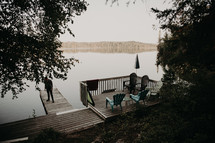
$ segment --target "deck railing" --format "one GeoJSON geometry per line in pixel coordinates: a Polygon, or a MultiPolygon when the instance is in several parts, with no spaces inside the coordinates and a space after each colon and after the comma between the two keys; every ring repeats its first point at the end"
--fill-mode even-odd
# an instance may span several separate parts
{"type": "MultiPolygon", "coordinates": [[[[91,93],[94,97],[94,95],[98,95],[106,91],[116,89],[114,90],[119,91],[123,90],[123,81],[129,80],[129,76],[120,76],[122,77],[117,77],[109,78],[99,79],[98,82],[98,89],[96,90],[92,90],[91,93]]],[[[87,87],[87,85],[86,81],[82,81],[81,84],[85,84],[87,87]]]]}
{"type": "MultiPolygon", "coordinates": [[[[116,77],[100,79],[98,81],[98,89],[96,90],[91,91],[92,96],[102,94],[104,92],[110,90],[122,91],[124,88],[124,83],[125,81],[129,81],[129,76],[122,76],[120,77],[116,77]]],[[[148,86],[146,87],[151,88],[152,88],[156,85],[157,81],[153,80],[149,80],[148,86]]],[[[80,84],[83,84],[79,87],[81,88],[81,92],[82,92],[82,88],[84,88],[84,86],[88,86],[87,85],[86,81],[81,81],[80,84]]],[[[138,77],[137,79],[137,83],[141,83],[141,77],[138,77]]],[[[138,84],[137,87],[139,86],[140,88],[140,84],[138,84]]]]}

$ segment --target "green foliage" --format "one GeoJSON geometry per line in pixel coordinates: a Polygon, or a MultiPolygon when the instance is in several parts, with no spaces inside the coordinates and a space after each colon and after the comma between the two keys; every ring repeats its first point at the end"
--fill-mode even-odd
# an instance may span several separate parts
{"type": "Polygon", "coordinates": [[[82,0],[55,0],[51,1],[47,0],[7,0],[1,1],[0,8],[0,76],[1,92],[2,98],[10,89],[14,95],[15,95],[25,90],[26,83],[22,80],[36,81],[36,84],[43,81],[45,74],[49,74],[52,78],[53,75],[55,78],[66,79],[68,70],[73,65],[76,60],[73,58],[67,59],[62,55],[62,51],[59,50],[61,43],[58,39],[58,35],[65,33],[65,29],[69,31],[72,35],[71,29],[68,27],[68,23],[73,23],[72,19],[75,15],[79,15],[86,10],[87,3],[82,0]]]}
{"type": "Polygon", "coordinates": [[[173,0],[173,7],[162,11],[155,9],[151,9],[157,14],[157,18],[159,18],[161,23],[161,28],[168,32],[160,42],[158,48],[157,64],[162,66],[165,72],[163,80],[164,84],[161,89],[160,93],[162,97],[164,105],[168,107],[168,109],[157,117],[160,120],[166,118],[167,122],[156,123],[157,120],[151,121],[150,128],[146,128],[141,137],[142,141],[149,142],[155,142],[152,137],[153,135],[162,142],[214,142],[213,136],[215,127],[214,120],[214,112],[211,110],[214,109],[214,91],[212,90],[215,86],[214,79],[215,81],[215,62],[214,58],[215,52],[214,48],[215,44],[214,40],[215,34],[214,22],[215,16],[215,0],[202,0],[198,1],[190,0],[181,1],[173,0]],[[174,124],[170,121],[174,119],[174,124]],[[165,133],[160,136],[160,135],[163,131],[165,133]],[[159,129],[153,129],[153,127],[157,128],[159,129]]]}
{"type": "Polygon", "coordinates": [[[51,128],[47,128],[47,129],[42,130],[38,136],[33,140],[33,143],[61,143],[63,140],[63,134],[60,133],[51,128]]]}
{"type": "Polygon", "coordinates": [[[125,142],[133,142],[136,137],[137,137],[137,133],[139,132],[141,126],[138,126],[142,124],[143,123],[139,122],[139,118],[136,118],[136,113],[125,113],[127,114],[122,114],[121,116],[116,118],[111,121],[105,122],[100,128],[101,131],[97,133],[101,133],[100,138],[101,140],[99,141],[104,142],[114,142],[112,143],[119,141],[117,140],[121,140],[125,142]]]}
{"type": "Polygon", "coordinates": [[[193,83],[200,82],[201,78],[205,78],[205,74],[207,75],[208,72],[215,72],[215,63],[213,59],[213,55],[215,54],[214,45],[215,45],[213,36],[214,38],[215,29],[213,25],[215,24],[214,20],[215,16],[215,6],[214,1],[209,0],[203,1],[191,1],[188,0],[184,1],[174,1],[172,9],[161,11],[153,9],[157,14],[157,17],[161,20],[162,28],[170,31],[170,34],[165,36],[161,42],[158,47],[159,52],[157,60],[157,64],[163,66],[164,70],[166,71],[170,70],[171,71],[182,79],[193,83]]]}
{"type": "Polygon", "coordinates": [[[35,108],[34,110],[33,108],[33,112],[31,116],[29,114],[29,118],[36,118],[37,117],[36,112],[35,108]]]}
{"type": "MultiPolygon", "coordinates": [[[[162,143],[166,142],[170,142],[172,143],[177,142],[178,134],[180,133],[180,129],[183,123],[181,118],[176,115],[178,114],[160,113],[156,113],[158,114],[154,116],[155,117],[149,116],[153,118],[146,118],[145,120],[145,124],[142,129],[140,136],[141,136],[140,139],[137,140],[137,142],[153,143],[160,142],[162,143]]],[[[178,142],[181,142],[179,139],[178,142]]]]}

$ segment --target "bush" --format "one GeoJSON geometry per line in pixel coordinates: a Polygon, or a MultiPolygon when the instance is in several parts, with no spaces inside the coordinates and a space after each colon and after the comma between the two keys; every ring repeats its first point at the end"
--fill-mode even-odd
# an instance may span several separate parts
{"type": "Polygon", "coordinates": [[[52,128],[46,128],[48,129],[43,129],[38,136],[34,139],[33,143],[59,143],[63,142],[63,134],[56,131],[52,128]]]}

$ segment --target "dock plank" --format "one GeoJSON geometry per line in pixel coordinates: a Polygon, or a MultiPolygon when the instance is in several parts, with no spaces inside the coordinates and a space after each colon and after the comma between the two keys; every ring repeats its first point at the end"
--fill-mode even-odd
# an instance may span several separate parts
{"type": "Polygon", "coordinates": [[[56,113],[70,110],[74,109],[71,104],[67,101],[59,91],[57,88],[54,88],[53,91],[54,101],[56,102],[52,103],[51,98],[50,101],[46,101],[48,97],[47,94],[48,93],[44,90],[41,90],[40,93],[41,100],[43,104],[44,108],[46,112],[46,114],[56,114],[56,113]]]}
{"type": "Polygon", "coordinates": [[[86,129],[96,125],[104,122],[104,120],[103,120],[90,109],[86,108],[87,109],[84,109],[68,113],[59,115],[52,114],[24,120],[0,125],[0,141],[8,140],[13,139],[26,137],[31,138],[38,134],[42,129],[48,128],[52,128],[56,130],[61,132],[70,133],[86,129]]]}

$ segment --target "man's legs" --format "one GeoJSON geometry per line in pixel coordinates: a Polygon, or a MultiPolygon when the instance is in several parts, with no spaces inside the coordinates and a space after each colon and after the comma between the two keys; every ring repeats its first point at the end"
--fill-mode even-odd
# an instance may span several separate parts
{"type": "Polygon", "coordinates": [[[51,100],[50,99],[50,96],[49,91],[47,88],[47,93],[48,97],[47,101],[51,100]]]}
{"type": "Polygon", "coordinates": [[[54,100],[52,90],[50,90],[52,101],[54,104],[54,100]]]}

